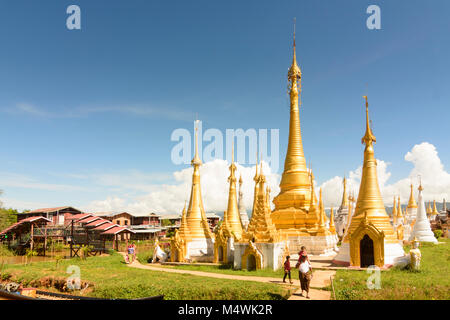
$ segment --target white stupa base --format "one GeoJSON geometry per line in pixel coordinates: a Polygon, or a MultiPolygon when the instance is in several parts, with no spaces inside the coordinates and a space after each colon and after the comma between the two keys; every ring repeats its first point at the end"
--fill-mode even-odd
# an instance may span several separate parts
{"type": "MultiPolygon", "coordinates": [[[[284,252],[286,244],[283,240],[283,242],[273,243],[254,243],[257,249],[262,255],[263,259],[262,264],[263,268],[269,268],[273,270],[278,270],[283,265],[284,261],[284,252]]],[[[249,245],[248,243],[234,243],[234,259],[233,265],[235,269],[242,269],[242,257],[245,251],[249,245]]]]}
{"type": "Polygon", "coordinates": [[[214,243],[212,239],[205,238],[195,239],[195,238],[188,242],[187,246],[186,259],[201,262],[212,262],[214,255],[214,243]]]}
{"type": "MultiPolygon", "coordinates": [[[[384,267],[389,267],[397,265],[402,264],[405,256],[405,253],[401,244],[399,243],[388,243],[384,242],[384,267]]],[[[339,265],[350,266],[350,246],[348,242],[344,242],[341,246],[338,253],[332,262],[339,265]]]]}
{"type": "Polygon", "coordinates": [[[336,235],[318,236],[308,236],[288,237],[289,243],[289,251],[292,256],[297,255],[300,251],[302,246],[305,246],[308,253],[312,255],[327,256],[331,256],[336,254],[337,250],[337,245],[338,239],[336,235]]]}
{"type": "Polygon", "coordinates": [[[414,230],[413,231],[409,237],[409,241],[415,240],[413,239],[415,238],[420,242],[427,242],[437,244],[438,242],[433,233],[431,230],[432,229],[426,230],[414,230]]]}

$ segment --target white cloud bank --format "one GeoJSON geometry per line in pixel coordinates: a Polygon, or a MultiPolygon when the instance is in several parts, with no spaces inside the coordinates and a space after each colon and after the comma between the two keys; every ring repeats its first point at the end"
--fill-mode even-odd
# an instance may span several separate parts
{"type": "MultiPolygon", "coordinates": [[[[415,146],[405,155],[404,159],[413,164],[413,168],[407,177],[394,183],[388,184],[391,174],[388,170],[389,163],[378,159],[378,179],[383,198],[386,205],[392,205],[393,197],[400,195],[403,204],[408,201],[411,180],[414,184],[414,192],[417,199],[418,175],[421,175],[425,201],[436,199],[440,202],[443,198],[450,199],[450,174],[445,171],[434,145],[424,142],[415,146]]],[[[132,199],[121,198],[116,196],[111,196],[106,199],[89,203],[84,209],[88,211],[118,211],[123,210],[138,214],[143,214],[151,212],[164,213],[180,213],[185,201],[189,201],[192,173],[192,168],[187,168],[173,173],[176,184],[166,184],[149,187],[152,191],[143,196],[132,199]]],[[[215,160],[204,164],[201,168],[201,178],[202,194],[206,211],[224,211],[227,207],[229,164],[224,160],[215,160]]],[[[342,191],[342,176],[336,176],[319,185],[323,188],[324,203],[326,207],[338,207],[341,201],[342,191]]],[[[242,173],[243,180],[244,202],[248,211],[252,208],[255,167],[245,167],[237,164],[237,178],[242,173]]],[[[271,197],[278,195],[279,189],[280,174],[271,173],[270,168],[264,162],[263,169],[272,190],[271,197]]],[[[348,177],[349,189],[357,193],[361,177],[362,165],[350,173],[348,177]]]]}
{"type": "MultiPolygon", "coordinates": [[[[173,173],[176,184],[164,184],[160,185],[153,191],[129,201],[123,198],[115,197],[108,197],[106,200],[94,201],[88,204],[84,209],[87,211],[119,211],[123,210],[138,214],[143,214],[151,212],[163,213],[181,213],[185,201],[189,201],[193,169],[190,167],[173,173]]],[[[206,212],[213,211],[220,212],[225,210],[227,206],[229,185],[227,179],[229,175],[229,165],[227,161],[217,159],[200,166],[202,196],[206,212]]],[[[253,200],[253,191],[254,187],[253,178],[255,174],[255,166],[251,167],[246,167],[236,164],[237,168],[236,174],[237,180],[241,174],[243,181],[244,202],[247,208],[251,208],[253,200]]],[[[270,169],[267,163],[263,162],[263,171],[270,186],[272,197],[279,193],[278,183],[280,178],[278,174],[271,173],[270,169]]]]}
{"type": "MultiPolygon", "coordinates": [[[[427,142],[424,142],[415,146],[405,155],[404,159],[413,164],[413,168],[406,178],[401,179],[394,183],[388,184],[391,174],[388,170],[389,163],[381,160],[377,160],[378,166],[377,165],[378,180],[380,188],[385,205],[392,206],[394,196],[401,196],[401,204],[407,204],[410,193],[410,184],[413,183],[414,187],[414,195],[417,202],[419,175],[420,175],[424,189],[423,193],[425,201],[435,200],[441,202],[443,198],[449,200],[450,192],[450,174],[445,170],[436,150],[435,146],[427,142]]],[[[342,177],[336,176],[322,184],[324,195],[324,202],[327,207],[331,206],[336,207],[340,205],[343,188],[342,185],[342,177]]],[[[362,165],[355,170],[350,172],[348,179],[349,186],[348,190],[354,191],[356,196],[358,194],[362,170],[362,165]]]]}

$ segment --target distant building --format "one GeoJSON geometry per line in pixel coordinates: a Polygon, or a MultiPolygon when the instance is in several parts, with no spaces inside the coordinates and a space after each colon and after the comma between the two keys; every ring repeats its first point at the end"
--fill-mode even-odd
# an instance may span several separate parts
{"type": "MultiPolygon", "coordinates": [[[[169,230],[174,229],[179,229],[179,228],[181,224],[181,219],[182,215],[180,214],[165,214],[160,216],[161,223],[169,230]]],[[[214,213],[205,213],[206,217],[207,220],[211,230],[212,232],[221,219],[221,217],[220,216],[214,213]]]]}

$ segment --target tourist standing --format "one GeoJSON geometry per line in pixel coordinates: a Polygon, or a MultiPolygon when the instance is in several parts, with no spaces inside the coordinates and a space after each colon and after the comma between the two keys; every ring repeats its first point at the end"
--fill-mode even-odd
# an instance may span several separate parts
{"type": "Polygon", "coordinates": [[[135,244],[135,243],[132,244],[133,252],[133,261],[131,262],[134,262],[136,260],[137,248],[135,244]]]}
{"type": "Polygon", "coordinates": [[[130,263],[134,262],[134,254],[135,250],[134,249],[133,244],[130,244],[127,249],[128,250],[127,254],[129,258],[128,260],[132,262],[130,263]],[[131,255],[131,260],[130,258],[131,255]]]}
{"type": "Polygon", "coordinates": [[[284,272],[283,283],[287,282],[285,281],[287,274],[289,277],[289,281],[291,285],[293,283],[291,277],[291,271],[290,260],[290,256],[287,256],[284,265],[284,272]]]}
{"type": "Polygon", "coordinates": [[[300,295],[303,296],[303,291],[306,291],[306,298],[310,299],[309,295],[309,291],[310,283],[312,276],[312,267],[310,263],[307,258],[307,254],[303,255],[299,258],[300,262],[299,269],[299,276],[301,288],[302,291],[300,295]]]}

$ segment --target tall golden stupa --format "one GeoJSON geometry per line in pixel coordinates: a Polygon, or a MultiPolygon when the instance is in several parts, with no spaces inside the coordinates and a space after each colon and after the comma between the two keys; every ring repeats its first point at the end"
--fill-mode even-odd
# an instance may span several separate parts
{"type": "Polygon", "coordinates": [[[298,252],[301,246],[305,245],[312,254],[317,254],[330,253],[334,249],[336,244],[335,237],[331,236],[329,231],[324,229],[323,224],[326,219],[317,208],[317,200],[314,190],[314,177],[311,171],[307,169],[304,153],[301,133],[299,111],[299,98],[301,91],[301,80],[302,74],[296,60],[295,30],[294,32],[293,51],[293,60],[288,72],[290,104],[289,139],[284,168],[280,184],[280,192],[274,199],[275,208],[271,215],[272,220],[276,227],[289,241],[289,248],[291,252],[298,252]],[[319,237],[326,237],[320,240],[319,237]]]}
{"type": "Polygon", "coordinates": [[[171,243],[172,253],[172,261],[176,261],[195,260],[199,261],[206,260],[212,260],[213,256],[213,236],[206,218],[202,200],[200,180],[200,167],[202,163],[198,153],[198,128],[195,128],[195,152],[194,157],[191,162],[193,169],[191,192],[187,213],[183,209],[182,220],[182,224],[180,230],[176,231],[171,243]]]}
{"type": "Polygon", "coordinates": [[[365,144],[363,168],[359,191],[355,211],[352,216],[349,228],[344,237],[338,254],[333,262],[348,265],[365,267],[371,265],[375,265],[382,267],[385,265],[393,265],[397,258],[404,256],[404,251],[397,238],[396,234],[385,209],[379,187],[377,173],[377,162],[375,158],[373,144],[377,141],[370,127],[367,96],[364,96],[366,104],[366,129],[365,134],[362,139],[362,143],[365,144]]]}

